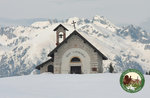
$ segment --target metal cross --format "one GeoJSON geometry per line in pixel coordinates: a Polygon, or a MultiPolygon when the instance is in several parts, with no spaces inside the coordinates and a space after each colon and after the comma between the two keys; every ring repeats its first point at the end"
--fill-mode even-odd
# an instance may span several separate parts
{"type": "Polygon", "coordinates": [[[74,20],[73,23],[72,23],[74,27],[74,29],[76,29],[75,25],[76,23],[74,20]]]}

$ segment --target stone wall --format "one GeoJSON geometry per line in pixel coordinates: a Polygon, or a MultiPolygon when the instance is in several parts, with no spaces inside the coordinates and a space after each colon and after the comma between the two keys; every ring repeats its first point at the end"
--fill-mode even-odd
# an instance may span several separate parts
{"type": "Polygon", "coordinates": [[[53,63],[51,62],[49,62],[44,65],[42,66],[44,67],[40,67],[40,73],[48,72],[48,67],[49,65],[53,65],[53,63]]]}

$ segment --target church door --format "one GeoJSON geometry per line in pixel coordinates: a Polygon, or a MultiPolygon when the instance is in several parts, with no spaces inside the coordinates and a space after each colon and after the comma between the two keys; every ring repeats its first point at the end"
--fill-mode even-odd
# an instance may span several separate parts
{"type": "Polygon", "coordinates": [[[74,74],[81,74],[81,66],[71,66],[71,71],[70,69],[71,72],[69,73],[74,74]]]}
{"type": "Polygon", "coordinates": [[[48,72],[49,72],[53,73],[54,71],[53,72],[53,68],[54,70],[53,65],[49,65],[48,68],[48,72]]]}

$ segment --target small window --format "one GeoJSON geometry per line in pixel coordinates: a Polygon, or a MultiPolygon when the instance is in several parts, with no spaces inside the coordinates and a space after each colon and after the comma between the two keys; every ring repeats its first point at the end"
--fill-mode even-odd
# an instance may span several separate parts
{"type": "Polygon", "coordinates": [[[81,62],[79,58],[75,57],[71,59],[71,62],[81,62]]]}
{"type": "Polygon", "coordinates": [[[48,72],[54,73],[54,70],[53,65],[49,65],[48,68],[48,72]]]}

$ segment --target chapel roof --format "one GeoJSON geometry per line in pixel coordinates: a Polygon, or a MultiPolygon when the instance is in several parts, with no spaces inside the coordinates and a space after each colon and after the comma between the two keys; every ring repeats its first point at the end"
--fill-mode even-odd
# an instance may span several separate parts
{"type": "Polygon", "coordinates": [[[75,30],[63,41],[55,48],[47,55],[53,57],[54,56],[54,52],[56,52],[59,47],[60,47],[65,43],[66,43],[69,38],[74,35],[78,35],[83,41],[84,39],[84,43],[85,41],[88,45],[89,43],[89,47],[90,45],[95,51],[96,52],[100,55],[101,55],[103,60],[107,60],[108,58],[102,53],[94,46],[86,39],[80,34],[75,30]]]}
{"type": "Polygon", "coordinates": [[[57,31],[58,28],[61,27],[65,30],[68,31],[67,27],[66,29],[62,24],[60,24],[52,31],[57,31]]]}

